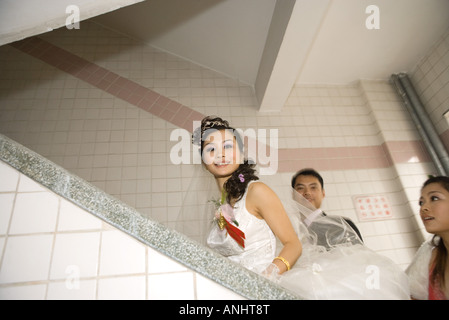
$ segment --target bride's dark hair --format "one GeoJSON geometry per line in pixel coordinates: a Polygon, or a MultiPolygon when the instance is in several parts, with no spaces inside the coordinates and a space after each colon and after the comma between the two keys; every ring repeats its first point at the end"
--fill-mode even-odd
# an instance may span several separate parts
{"type": "MultiPolygon", "coordinates": [[[[231,204],[231,200],[238,201],[242,198],[250,181],[259,180],[256,174],[255,165],[256,164],[246,158],[239,166],[238,168],[225,183],[224,186],[227,196],[227,202],[231,204]]],[[[200,154],[202,155],[204,144],[204,142],[211,133],[216,130],[226,130],[232,133],[235,138],[240,151],[240,152],[244,153],[244,143],[242,137],[237,131],[229,125],[229,122],[219,117],[207,116],[201,120],[201,126],[194,131],[192,137],[193,143],[199,147],[200,154]]]]}

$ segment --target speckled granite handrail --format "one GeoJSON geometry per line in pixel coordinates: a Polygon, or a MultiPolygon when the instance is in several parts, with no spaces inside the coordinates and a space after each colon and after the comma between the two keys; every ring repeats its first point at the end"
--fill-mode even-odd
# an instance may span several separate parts
{"type": "Polygon", "coordinates": [[[191,269],[213,280],[239,294],[249,299],[298,299],[298,297],[262,277],[235,264],[184,235],[168,228],[161,224],[144,217],[134,209],[108,194],[34,152],[5,136],[0,134],[0,159],[25,175],[68,200],[149,246],[181,263],[191,269]]]}

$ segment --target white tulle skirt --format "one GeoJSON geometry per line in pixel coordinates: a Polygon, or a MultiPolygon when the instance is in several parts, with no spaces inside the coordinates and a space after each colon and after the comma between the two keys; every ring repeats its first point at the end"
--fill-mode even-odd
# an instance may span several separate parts
{"type": "MultiPolygon", "coordinates": [[[[293,226],[302,244],[302,254],[292,269],[277,277],[270,277],[282,286],[305,299],[337,300],[385,300],[410,299],[410,292],[408,278],[405,272],[390,259],[377,253],[365,246],[357,234],[342,217],[317,215],[316,209],[300,195],[293,191],[293,197],[296,201],[291,206],[285,205],[293,226]]],[[[278,250],[283,247],[278,243],[278,250]]]]}
{"type": "MultiPolygon", "coordinates": [[[[391,260],[365,247],[357,235],[343,219],[338,219],[316,215],[316,210],[292,188],[292,201],[282,198],[285,209],[302,244],[303,251],[301,256],[291,270],[281,275],[272,274],[267,275],[267,261],[271,261],[274,257],[270,251],[270,257],[256,260],[249,264],[238,261],[244,267],[268,278],[305,299],[355,299],[410,299],[410,293],[407,275],[391,260]],[[319,245],[325,242],[325,246],[319,245]]],[[[177,230],[205,244],[211,229],[215,209],[211,204],[210,199],[220,199],[214,180],[210,178],[210,174],[200,171],[194,174],[195,178],[188,189],[176,226],[177,230]]],[[[246,233],[247,239],[256,237],[250,232],[246,233]]],[[[277,243],[277,254],[282,248],[282,243],[277,243]]]]}
{"type": "Polygon", "coordinates": [[[304,299],[339,300],[383,300],[410,299],[408,279],[404,272],[389,259],[380,255],[361,245],[335,246],[329,251],[322,251],[306,248],[302,256],[291,270],[277,277],[276,282],[304,299]]]}

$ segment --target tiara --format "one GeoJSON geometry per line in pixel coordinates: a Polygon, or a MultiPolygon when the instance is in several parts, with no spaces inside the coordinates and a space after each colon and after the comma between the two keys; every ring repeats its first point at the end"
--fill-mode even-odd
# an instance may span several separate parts
{"type": "Polygon", "coordinates": [[[192,135],[192,143],[201,147],[203,135],[207,130],[216,128],[217,129],[223,129],[230,128],[229,123],[229,122],[218,117],[213,117],[209,116],[202,119],[201,123],[201,127],[196,128],[192,135]]]}
{"type": "Polygon", "coordinates": [[[201,129],[203,132],[208,129],[211,129],[217,127],[223,128],[224,127],[229,128],[229,122],[218,117],[213,118],[211,117],[207,117],[203,119],[201,125],[201,129]]]}

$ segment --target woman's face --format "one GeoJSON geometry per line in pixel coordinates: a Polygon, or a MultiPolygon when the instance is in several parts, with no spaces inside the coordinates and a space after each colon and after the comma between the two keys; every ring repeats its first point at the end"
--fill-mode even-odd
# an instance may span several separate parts
{"type": "Polygon", "coordinates": [[[420,206],[420,216],[428,233],[436,234],[441,236],[444,233],[449,233],[449,192],[439,183],[431,183],[423,188],[421,192],[421,197],[419,202],[420,206]]]}
{"type": "Polygon", "coordinates": [[[213,130],[206,138],[203,143],[202,160],[207,170],[213,174],[217,178],[230,176],[233,172],[237,170],[241,162],[241,154],[234,135],[228,130],[213,130]]]}

